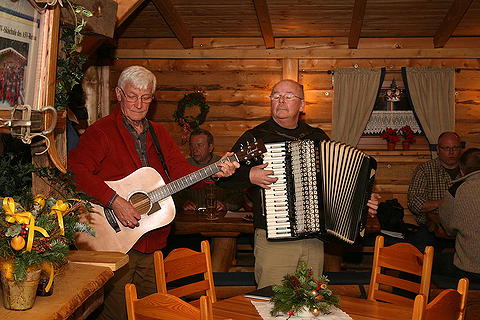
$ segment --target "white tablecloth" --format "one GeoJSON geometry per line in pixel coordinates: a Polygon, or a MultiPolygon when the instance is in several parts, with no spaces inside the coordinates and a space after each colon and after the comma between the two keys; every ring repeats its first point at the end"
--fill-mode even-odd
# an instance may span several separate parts
{"type": "Polygon", "coordinates": [[[330,314],[321,314],[316,317],[312,315],[309,311],[305,311],[300,315],[288,317],[284,315],[275,317],[270,315],[270,312],[273,306],[271,302],[255,301],[250,301],[255,307],[260,315],[264,320],[277,320],[281,319],[298,320],[344,320],[350,320],[352,319],[349,315],[338,308],[332,307],[330,314]]]}

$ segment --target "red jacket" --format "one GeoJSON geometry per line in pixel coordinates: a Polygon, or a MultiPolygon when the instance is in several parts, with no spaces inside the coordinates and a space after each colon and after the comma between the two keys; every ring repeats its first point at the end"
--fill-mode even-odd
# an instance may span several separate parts
{"type": "MultiPolygon", "coordinates": [[[[123,125],[122,114],[118,105],[116,109],[112,114],[99,120],[89,127],[81,137],[76,148],[70,151],[68,159],[68,169],[74,173],[74,180],[79,184],[79,188],[92,197],[98,200],[101,205],[105,206],[115,193],[104,181],[119,180],[141,167],[141,162],[137,154],[132,136],[123,125]]],[[[166,129],[159,124],[149,121],[156,133],[170,176],[174,180],[199,169],[187,163],[179,148],[166,129]]],[[[170,231],[170,225],[153,231],[142,236],[132,248],[144,253],[150,253],[165,247],[167,238],[170,231]]],[[[147,148],[149,164],[159,172],[166,183],[169,183],[154,146],[151,135],[147,132],[147,148]]]]}

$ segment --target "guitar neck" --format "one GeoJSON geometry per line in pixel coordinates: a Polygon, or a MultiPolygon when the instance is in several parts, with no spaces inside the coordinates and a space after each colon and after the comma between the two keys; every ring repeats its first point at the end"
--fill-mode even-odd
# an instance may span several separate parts
{"type": "Polygon", "coordinates": [[[226,161],[238,161],[237,155],[233,155],[233,156],[220,160],[214,163],[189,174],[183,177],[173,181],[159,188],[148,193],[148,195],[152,202],[157,202],[196,183],[203,180],[220,171],[221,167],[217,165],[226,161]]]}

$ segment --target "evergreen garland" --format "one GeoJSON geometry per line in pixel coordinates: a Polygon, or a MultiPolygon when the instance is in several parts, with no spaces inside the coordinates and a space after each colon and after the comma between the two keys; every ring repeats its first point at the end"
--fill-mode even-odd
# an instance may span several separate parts
{"type": "Polygon", "coordinates": [[[16,201],[25,204],[31,201],[34,198],[31,192],[32,176],[32,172],[36,169],[32,163],[25,163],[21,157],[13,153],[3,154],[0,160],[0,196],[7,195],[12,195],[16,201]]]}
{"type": "Polygon", "coordinates": [[[74,86],[80,83],[84,74],[83,67],[88,58],[79,52],[79,47],[82,41],[83,37],[81,33],[87,23],[85,19],[93,16],[92,12],[80,5],[73,4],[68,0],[65,2],[70,6],[75,23],[74,27],[66,26],[62,26],[60,39],[61,38],[63,45],[61,49],[63,55],[57,59],[57,72],[56,85],[55,106],[57,110],[62,110],[67,109],[70,105],[71,93],[74,86]]]}
{"type": "Polygon", "coordinates": [[[57,63],[56,93],[55,96],[55,105],[56,109],[61,110],[67,109],[70,105],[70,97],[73,87],[80,83],[83,77],[83,66],[87,60],[86,56],[76,51],[77,47],[76,40],[77,35],[73,28],[67,26],[63,26],[61,32],[61,39],[64,44],[62,48],[63,57],[58,58],[57,63]]]}
{"type": "Polygon", "coordinates": [[[325,276],[321,276],[319,280],[314,280],[312,269],[307,267],[306,264],[300,264],[295,273],[286,275],[282,281],[282,285],[273,286],[274,295],[271,300],[274,305],[271,311],[271,315],[274,316],[281,314],[287,314],[290,316],[297,314],[305,309],[309,311],[314,315],[321,313],[328,313],[332,306],[339,307],[339,297],[333,294],[331,290],[326,287],[329,281],[325,276]]]}

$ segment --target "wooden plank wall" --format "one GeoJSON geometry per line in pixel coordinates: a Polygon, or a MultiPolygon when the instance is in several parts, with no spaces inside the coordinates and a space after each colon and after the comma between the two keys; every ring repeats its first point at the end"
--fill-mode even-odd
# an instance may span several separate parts
{"type": "MultiPolygon", "coordinates": [[[[269,118],[269,96],[271,87],[282,78],[282,59],[234,59],[228,58],[208,59],[151,59],[140,56],[127,59],[117,59],[111,69],[110,86],[114,87],[121,71],[126,67],[137,64],[142,65],[153,71],[157,78],[156,102],[151,106],[150,119],[160,122],[168,128],[176,140],[181,146],[182,129],[173,121],[173,113],[184,94],[199,90],[204,91],[211,109],[202,127],[212,131],[216,141],[216,153],[226,152],[244,131],[269,118]]],[[[456,129],[466,142],[468,147],[480,147],[480,59],[314,59],[299,59],[299,80],[304,86],[307,106],[304,118],[309,124],[323,128],[327,133],[331,133],[331,112],[333,101],[332,76],[329,71],[342,67],[367,67],[378,68],[385,67],[389,70],[398,70],[405,66],[431,66],[461,68],[460,72],[456,74],[456,129]]],[[[385,199],[397,197],[405,204],[407,187],[413,170],[417,164],[428,160],[428,152],[420,150],[416,152],[394,154],[393,158],[381,154],[378,176],[379,185],[376,189],[385,195],[385,199]]],[[[178,44],[171,40],[151,39],[120,39],[118,48],[178,48],[178,44]]],[[[202,47],[212,47],[216,45],[231,48],[236,42],[225,40],[203,41],[202,47]]],[[[259,40],[241,39],[242,48],[258,48],[259,40]]],[[[297,43],[289,39],[277,40],[278,46],[296,47],[297,43]]],[[[372,47],[381,47],[385,45],[373,43],[372,47]]],[[[184,144],[181,149],[186,153],[188,148],[184,144]]],[[[192,115],[198,110],[188,110],[192,115]]],[[[397,79],[402,79],[399,73],[397,79]]]]}

